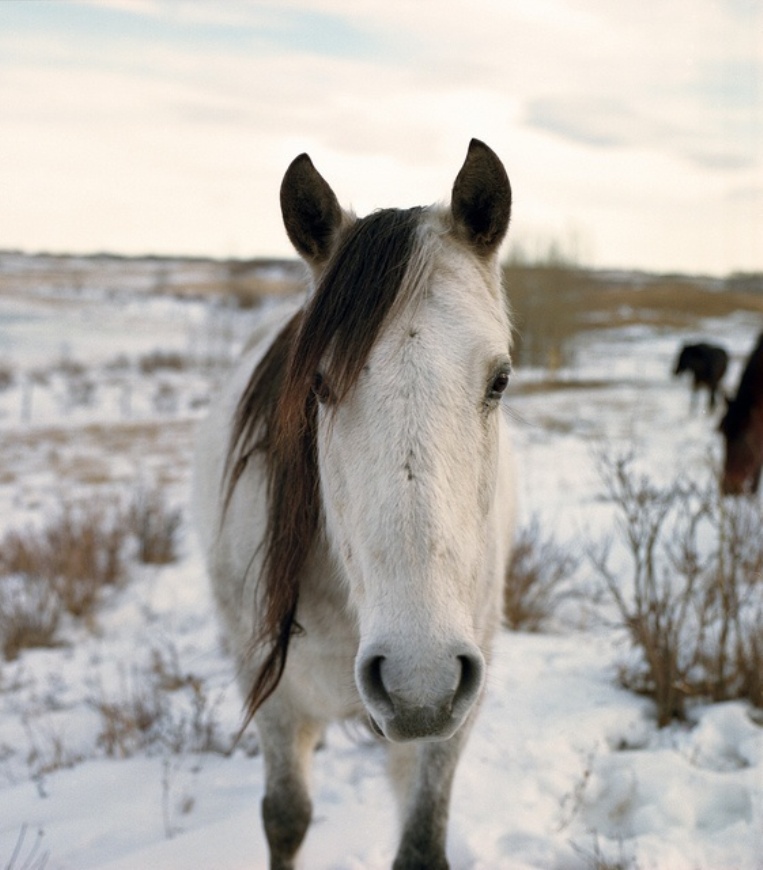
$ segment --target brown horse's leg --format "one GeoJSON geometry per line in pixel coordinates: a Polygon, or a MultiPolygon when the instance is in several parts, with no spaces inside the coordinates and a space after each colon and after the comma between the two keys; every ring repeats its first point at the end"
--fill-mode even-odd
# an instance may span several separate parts
{"type": "Polygon", "coordinates": [[[291,721],[277,715],[278,704],[268,702],[257,717],[266,770],[266,789],[262,804],[263,824],[270,851],[270,870],[293,870],[297,853],[305,837],[312,815],[312,804],[307,785],[307,772],[314,749],[323,731],[322,726],[311,720],[291,721]]]}
{"type": "Polygon", "coordinates": [[[392,870],[448,870],[445,848],[450,799],[454,774],[465,735],[463,729],[447,741],[409,745],[395,745],[391,747],[391,769],[401,802],[402,818],[402,835],[392,870]]]}

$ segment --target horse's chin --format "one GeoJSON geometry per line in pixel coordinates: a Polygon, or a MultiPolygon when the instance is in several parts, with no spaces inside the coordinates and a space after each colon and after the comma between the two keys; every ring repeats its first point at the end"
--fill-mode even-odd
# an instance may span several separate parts
{"type": "Polygon", "coordinates": [[[368,716],[371,729],[380,738],[392,743],[423,742],[439,742],[451,738],[463,724],[463,720],[446,713],[427,707],[415,707],[388,719],[381,723],[371,715],[368,716]]]}

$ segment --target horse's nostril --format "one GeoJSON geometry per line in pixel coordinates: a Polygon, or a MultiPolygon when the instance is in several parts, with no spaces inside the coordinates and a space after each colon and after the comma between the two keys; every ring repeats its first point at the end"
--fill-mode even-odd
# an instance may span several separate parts
{"type": "MultiPolygon", "coordinates": [[[[440,730],[443,722],[459,721],[465,717],[480,693],[484,681],[485,662],[478,648],[468,645],[445,655],[436,657],[427,664],[385,654],[375,651],[360,659],[357,670],[358,686],[370,715],[385,732],[391,722],[406,723],[406,728],[412,733],[416,730],[414,720],[423,722],[430,731],[440,730]]],[[[422,733],[426,733],[422,724],[422,733]]]]}
{"type": "Polygon", "coordinates": [[[386,656],[380,655],[367,658],[361,670],[361,677],[364,691],[369,701],[378,705],[385,707],[392,707],[392,702],[383,680],[382,669],[386,656]]]}
{"type": "Polygon", "coordinates": [[[482,686],[484,670],[484,661],[481,656],[471,654],[458,656],[461,667],[461,677],[454,695],[454,707],[464,703],[471,704],[479,693],[482,686]]]}

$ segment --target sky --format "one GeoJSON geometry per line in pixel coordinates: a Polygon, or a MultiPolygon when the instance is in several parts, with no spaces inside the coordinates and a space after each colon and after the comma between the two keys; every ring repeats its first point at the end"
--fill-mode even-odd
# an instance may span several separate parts
{"type": "Polygon", "coordinates": [[[280,181],[291,159],[306,150],[345,206],[363,215],[377,208],[446,202],[471,137],[481,138],[498,153],[508,170],[514,197],[512,224],[503,255],[542,259],[551,250],[587,266],[725,275],[740,271],[763,271],[763,0],[462,0],[2,0],[0,9],[0,249],[70,253],[173,254],[221,257],[292,256],[277,204],[280,181]]]}

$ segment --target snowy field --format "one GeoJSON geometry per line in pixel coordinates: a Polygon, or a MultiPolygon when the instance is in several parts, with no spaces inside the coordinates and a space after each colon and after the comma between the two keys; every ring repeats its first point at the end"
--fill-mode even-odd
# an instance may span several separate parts
{"type": "MultiPolygon", "coordinates": [[[[194,428],[212,389],[259,314],[198,300],[151,296],[140,285],[110,294],[90,285],[68,293],[48,286],[20,296],[5,281],[0,299],[0,534],[42,526],[62,502],[129,497],[141,488],[157,488],[181,515],[178,560],[161,567],[130,561],[127,580],[107,591],[91,618],[62,620],[53,647],[22,650],[14,660],[0,660],[0,867],[57,870],[164,868],[265,868],[268,860],[258,814],[264,776],[253,733],[232,747],[241,712],[231,665],[223,654],[198,550],[188,525],[187,493],[194,428]],[[130,729],[125,722],[139,708],[146,720],[130,729]]],[[[688,722],[657,729],[651,702],[619,687],[616,672],[628,638],[601,618],[591,569],[583,561],[574,576],[579,594],[544,633],[503,632],[498,638],[487,696],[459,768],[453,798],[448,851],[453,870],[630,868],[642,870],[757,870],[763,867],[763,715],[741,702],[693,705],[688,722]]],[[[683,334],[646,325],[579,335],[571,364],[544,387],[544,372],[518,369],[505,404],[513,424],[522,523],[539,516],[543,529],[571,546],[609,534],[613,513],[602,500],[597,455],[630,452],[658,479],[704,476],[721,449],[713,416],[690,409],[688,385],[671,377],[673,359],[684,340],[709,339],[724,344],[734,355],[727,383],[735,386],[742,361],[762,326],[752,315],[730,314],[683,334]]],[[[302,867],[347,870],[388,867],[395,853],[396,822],[384,771],[384,751],[362,731],[335,727],[314,759],[314,819],[303,850],[302,867]]]]}

